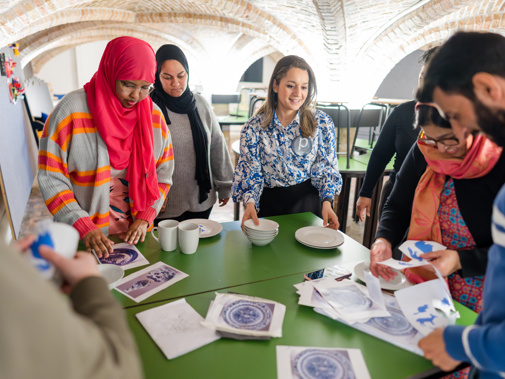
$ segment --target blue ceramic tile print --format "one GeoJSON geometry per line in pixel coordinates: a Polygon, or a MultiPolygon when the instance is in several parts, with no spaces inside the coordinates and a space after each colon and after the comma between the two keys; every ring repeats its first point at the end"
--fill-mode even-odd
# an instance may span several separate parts
{"type": "Polygon", "coordinates": [[[292,371],[299,377],[305,379],[354,379],[355,377],[348,355],[346,352],[318,349],[308,349],[301,352],[295,356],[292,362],[292,371]]]}
{"type": "Polygon", "coordinates": [[[223,308],[222,315],[225,322],[232,327],[239,329],[256,330],[267,330],[269,327],[272,320],[273,314],[271,307],[273,308],[273,304],[270,304],[258,302],[253,302],[245,300],[237,300],[223,308]]]}
{"type": "Polygon", "coordinates": [[[414,336],[417,332],[401,312],[401,311],[395,308],[391,307],[387,307],[387,308],[391,315],[390,317],[376,317],[369,320],[366,324],[374,327],[386,333],[396,336],[414,336]]]}

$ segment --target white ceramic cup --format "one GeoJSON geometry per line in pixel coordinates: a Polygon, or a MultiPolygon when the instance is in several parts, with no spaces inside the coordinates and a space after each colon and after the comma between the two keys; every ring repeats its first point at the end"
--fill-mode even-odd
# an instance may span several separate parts
{"type": "Polygon", "coordinates": [[[198,245],[200,237],[200,228],[198,224],[192,223],[184,223],[179,225],[178,229],[178,233],[179,243],[181,250],[184,254],[192,254],[196,252],[198,245]]]}
{"type": "Polygon", "coordinates": [[[77,250],[79,239],[79,234],[77,230],[68,224],[53,222],[49,220],[43,220],[35,226],[36,239],[31,248],[31,259],[32,263],[43,276],[48,280],[56,276],[55,268],[39,255],[38,248],[42,245],[46,245],[50,247],[56,252],[66,258],[73,258],[75,255],[77,250]]]}
{"type": "Polygon", "coordinates": [[[177,247],[177,229],[179,222],[175,220],[164,220],[159,222],[157,227],[154,227],[151,231],[153,238],[161,244],[162,250],[167,251],[174,251],[177,247]],[[155,236],[154,231],[158,229],[159,239],[155,236]]]}

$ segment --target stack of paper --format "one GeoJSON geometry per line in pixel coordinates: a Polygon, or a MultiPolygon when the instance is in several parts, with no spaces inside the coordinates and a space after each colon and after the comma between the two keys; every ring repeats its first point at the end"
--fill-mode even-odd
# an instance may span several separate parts
{"type": "MultiPolygon", "coordinates": [[[[348,280],[340,282],[324,278],[319,280],[300,283],[294,286],[300,295],[299,304],[313,307],[316,312],[351,326],[357,329],[417,354],[423,355],[422,351],[417,347],[417,343],[423,336],[412,326],[404,315],[395,298],[380,291],[376,291],[374,285],[369,286],[368,291],[366,287],[348,280]]],[[[371,282],[376,280],[378,286],[378,278],[366,278],[371,282]]]]}
{"type": "Polygon", "coordinates": [[[285,306],[274,301],[245,295],[216,293],[216,299],[211,303],[206,317],[202,324],[219,332],[221,336],[230,338],[241,339],[267,339],[273,337],[282,337],[282,327],[285,311],[285,306]]]}

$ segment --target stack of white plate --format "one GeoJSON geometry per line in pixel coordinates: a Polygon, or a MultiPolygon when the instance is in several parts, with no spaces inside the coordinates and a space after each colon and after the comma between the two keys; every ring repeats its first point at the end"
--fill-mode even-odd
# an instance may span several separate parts
{"type": "Polygon", "coordinates": [[[250,219],[244,222],[244,227],[243,232],[251,242],[255,245],[259,246],[263,246],[268,244],[274,239],[278,232],[279,225],[275,222],[270,220],[264,219],[259,219],[259,225],[256,225],[252,219],[250,219]]]}
{"type": "Polygon", "coordinates": [[[344,242],[344,238],[343,234],[339,231],[333,229],[327,228],[320,226],[309,226],[298,229],[295,233],[296,240],[305,245],[311,247],[321,249],[334,249],[340,245],[344,242]]]}

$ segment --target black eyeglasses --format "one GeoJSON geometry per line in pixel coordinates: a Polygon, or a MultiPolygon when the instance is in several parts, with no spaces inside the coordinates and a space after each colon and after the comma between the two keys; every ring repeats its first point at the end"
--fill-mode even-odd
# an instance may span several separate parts
{"type": "Polygon", "coordinates": [[[440,144],[446,147],[454,146],[459,144],[459,141],[455,136],[451,137],[447,137],[439,139],[433,139],[425,136],[425,134],[423,130],[419,135],[417,140],[422,144],[436,148],[438,148],[438,144],[440,144]]]}

